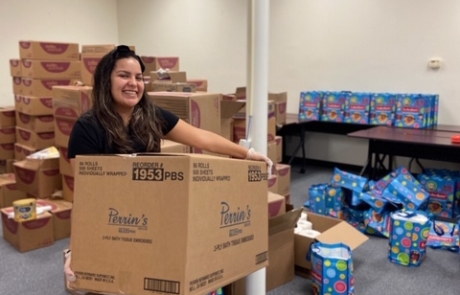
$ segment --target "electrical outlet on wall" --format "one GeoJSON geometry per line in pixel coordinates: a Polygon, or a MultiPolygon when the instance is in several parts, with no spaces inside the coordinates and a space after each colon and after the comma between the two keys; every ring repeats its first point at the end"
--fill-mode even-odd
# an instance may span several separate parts
{"type": "Polygon", "coordinates": [[[442,61],[441,58],[433,57],[435,58],[431,58],[428,63],[428,67],[431,69],[436,70],[440,68],[441,68],[442,61]]]}

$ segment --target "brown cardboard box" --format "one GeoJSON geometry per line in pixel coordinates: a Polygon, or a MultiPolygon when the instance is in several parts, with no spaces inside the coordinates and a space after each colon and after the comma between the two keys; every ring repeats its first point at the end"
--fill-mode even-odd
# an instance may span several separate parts
{"type": "Polygon", "coordinates": [[[190,147],[173,141],[167,140],[162,140],[161,143],[161,152],[166,153],[190,153],[190,147]]]}
{"type": "Polygon", "coordinates": [[[275,110],[276,124],[281,125],[285,124],[286,122],[287,99],[287,92],[284,92],[280,93],[269,93],[269,97],[268,98],[269,100],[273,100],[275,103],[275,110]]]}
{"type": "Polygon", "coordinates": [[[277,163],[277,152],[276,143],[275,141],[271,141],[267,143],[267,156],[274,164],[277,163]]]}
{"type": "Polygon", "coordinates": [[[38,150],[46,148],[54,145],[55,141],[55,132],[42,132],[38,133],[30,130],[19,127],[16,127],[16,142],[18,143],[38,150]]]}
{"type": "Polygon", "coordinates": [[[12,79],[13,93],[16,95],[22,95],[23,92],[22,79],[21,77],[13,77],[12,79]]]}
{"type": "Polygon", "coordinates": [[[68,158],[68,148],[64,147],[58,147],[59,153],[60,153],[59,164],[60,173],[65,175],[72,176],[74,175],[74,173],[71,166],[70,161],[68,158]]]}
{"type": "MultiPolygon", "coordinates": [[[[321,234],[315,239],[318,241],[325,243],[337,243],[341,242],[349,246],[353,250],[368,240],[368,237],[363,234],[345,221],[338,219],[326,216],[315,214],[311,212],[307,212],[307,220],[311,222],[313,230],[319,231],[321,234]]],[[[311,268],[311,262],[306,260],[306,255],[311,243],[315,241],[314,239],[296,234],[295,235],[295,263],[299,270],[303,269],[310,270],[311,268]]]]}
{"type": "Polygon", "coordinates": [[[182,71],[171,71],[164,74],[162,78],[158,72],[152,71],[150,73],[149,88],[147,88],[148,91],[152,91],[154,83],[160,84],[161,85],[165,84],[180,83],[186,83],[186,72],[182,71]]]}
{"type": "Polygon", "coordinates": [[[276,174],[272,174],[269,178],[267,182],[268,186],[268,191],[269,191],[276,194],[278,193],[278,176],[276,174]]]}
{"type": "Polygon", "coordinates": [[[14,152],[14,144],[12,143],[7,143],[5,144],[0,144],[0,160],[5,160],[14,158],[15,153],[14,152]]]}
{"type": "Polygon", "coordinates": [[[53,220],[51,214],[45,212],[37,216],[37,219],[23,222],[18,222],[13,219],[8,218],[8,214],[14,212],[13,207],[0,209],[2,219],[3,235],[4,239],[21,252],[24,252],[52,245],[54,244],[53,220]]]}
{"type": "Polygon", "coordinates": [[[14,126],[12,127],[0,127],[0,144],[5,144],[14,143],[16,140],[16,135],[15,128],[14,126]]]}
{"type": "Polygon", "coordinates": [[[37,79],[61,79],[65,78],[74,79],[80,79],[81,75],[81,66],[80,61],[53,60],[36,60],[22,59],[22,77],[37,79]]]}
{"type": "Polygon", "coordinates": [[[76,121],[80,116],[82,114],[90,109],[92,105],[92,87],[88,86],[55,86],[52,91],[53,93],[53,115],[57,118],[71,119],[76,121]]]}
{"type": "Polygon", "coordinates": [[[77,280],[69,286],[76,289],[105,293],[146,294],[167,292],[182,295],[201,295],[234,281],[267,266],[268,236],[266,164],[259,162],[192,154],[157,154],[130,156],[77,156],[76,165],[79,169],[75,179],[75,196],[72,221],[72,269],[77,275],[77,280]],[[259,173],[261,177],[247,177],[255,172],[259,173]],[[94,280],[105,275],[109,280],[94,280]],[[97,174],[91,173],[94,167],[99,168],[97,174]]]}
{"type": "Polygon", "coordinates": [[[245,106],[245,102],[232,101],[226,100],[221,100],[220,105],[221,103],[221,135],[226,138],[232,141],[234,141],[233,136],[233,116],[245,106]]]}
{"type": "Polygon", "coordinates": [[[0,107],[0,127],[11,127],[16,125],[15,112],[14,106],[8,106],[6,107],[0,107]]]}
{"type": "MultiPolygon", "coordinates": [[[[294,228],[297,221],[300,216],[302,209],[291,210],[292,208],[287,206],[285,214],[269,220],[269,265],[266,270],[266,290],[267,292],[287,283],[293,280],[295,276],[294,265],[294,228]]],[[[246,295],[246,277],[237,281],[233,284],[234,294],[241,295],[246,295]]]]}
{"type": "Polygon", "coordinates": [[[28,146],[17,143],[15,143],[14,146],[14,159],[18,161],[24,160],[26,157],[35,152],[38,151],[36,148],[28,147],[28,146]]]}
{"type": "Polygon", "coordinates": [[[0,174],[0,208],[11,207],[14,201],[27,198],[26,193],[18,189],[16,184],[15,177],[14,173],[7,173],[5,174],[0,174]]]}
{"type": "Polygon", "coordinates": [[[74,178],[73,176],[61,174],[62,176],[63,195],[63,199],[66,201],[73,203],[74,195],[74,178]]]}
{"type": "Polygon", "coordinates": [[[278,193],[282,195],[285,195],[290,193],[291,173],[291,166],[286,164],[277,164],[273,166],[275,166],[277,177],[278,175],[278,193]]]}
{"type": "Polygon", "coordinates": [[[195,85],[196,87],[196,91],[200,91],[207,92],[208,90],[208,80],[204,79],[187,79],[186,83],[191,83],[195,85]]]}
{"type": "Polygon", "coordinates": [[[68,79],[63,78],[59,79],[34,79],[22,77],[21,80],[21,85],[20,89],[23,96],[38,97],[45,97],[52,98],[52,86],[66,86],[71,85],[72,79],[68,78],[68,79]]]}
{"type": "Polygon", "coordinates": [[[79,60],[79,45],[76,43],[63,43],[40,41],[26,41],[19,41],[19,48],[20,58],[23,59],[44,60],[48,59],[53,60],[79,60]]]}
{"type": "Polygon", "coordinates": [[[15,107],[16,111],[26,114],[35,116],[52,115],[53,111],[52,98],[50,97],[35,97],[19,95],[15,95],[15,107]]]}
{"type": "Polygon", "coordinates": [[[285,209],[286,205],[284,196],[279,195],[275,193],[268,191],[268,217],[270,218],[274,218],[278,216],[282,215],[286,213],[285,209]]]}
{"type": "Polygon", "coordinates": [[[140,56],[145,66],[144,76],[145,75],[150,75],[151,70],[152,71],[157,71],[161,69],[165,69],[164,70],[168,69],[171,71],[179,71],[179,57],[164,57],[144,56],[140,56]]]}
{"type": "Polygon", "coordinates": [[[22,76],[21,65],[21,60],[19,59],[10,59],[10,75],[13,77],[20,77],[22,76]]]}
{"type": "Polygon", "coordinates": [[[195,84],[189,83],[184,83],[180,82],[176,83],[164,82],[161,80],[157,80],[152,82],[150,86],[150,91],[157,92],[163,91],[174,92],[196,92],[196,88],[195,84]]]}
{"type": "Polygon", "coordinates": [[[62,189],[62,184],[61,177],[59,173],[59,161],[58,157],[53,159],[28,159],[14,163],[14,170],[16,178],[16,182],[19,189],[38,198],[45,198],[49,197],[57,190],[62,189]]]}
{"type": "Polygon", "coordinates": [[[56,117],[54,121],[55,137],[54,142],[55,140],[55,145],[63,147],[68,147],[68,143],[73,127],[76,122],[75,120],[69,120],[57,117],[56,117]]]}
{"type": "MultiPolygon", "coordinates": [[[[246,108],[244,107],[238,111],[233,117],[234,121],[234,141],[237,142],[241,139],[245,138],[246,132],[246,108]]],[[[267,142],[274,141],[276,134],[276,122],[274,108],[274,101],[268,101],[268,108],[267,131],[267,142]]],[[[241,102],[245,102],[244,100],[240,100],[241,102]]],[[[254,130],[251,132],[255,132],[254,130]]]]}
{"type": "Polygon", "coordinates": [[[53,217],[54,233],[54,241],[70,237],[71,222],[70,224],[71,219],[72,203],[65,201],[59,200],[41,199],[36,202],[37,207],[42,206],[51,206],[51,213],[53,217]]]}
{"type": "Polygon", "coordinates": [[[275,136],[276,149],[277,151],[276,162],[273,163],[281,163],[283,160],[283,144],[282,146],[283,141],[281,136],[275,136]]]}
{"type": "Polygon", "coordinates": [[[9,159],[5,160],[0,160],[0,174],[7,173],[12,173],[14,172],[13,165],[13,163],[16,161],[13,159],[9,159]]]}
{"type": "Polygon", "coordinates": [[[44,132],[54,132],[54,116],[50,115],[35,116],[26,114],[20,112],[16,112],[16,122],[17,122],[16,126],[29,130],[39,133],[44,132]]]}
{"type": "MultiPolygon", "coordinates": [[[[171,92],[149,92],[148,94],[154,103],[159,106],[170,111],[193,126],[199,128],[220,134],[220,122],[221,118],[220,113],[220,106],[221,94],[215,93],[193,93],[171,92]]],[[[197,153],[208,153],[198,149],[193,149],[192,152],[197,153]]]]}

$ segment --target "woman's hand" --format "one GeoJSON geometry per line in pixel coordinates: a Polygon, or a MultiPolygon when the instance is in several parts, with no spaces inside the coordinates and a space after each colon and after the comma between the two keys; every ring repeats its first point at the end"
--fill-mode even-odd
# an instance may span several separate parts
{"type": "Polygon", "coordinates": [[[65,254],[64,272],[67,282],[72,282],[76,281],[76,277],[74,273],[71,269],[70,267],[71,259],[71,250],[68,250],[65,254]]]}
{"type": "Polygon", "coordinates": [[[265,155],[261,153],[256,151],[252,148],[250,148],[247,153],[246,158],[248,160],[263,161],[267,164],[268,168],[267,170],[268,170],[269,175],[271,175],[273,164],[273,162],[265,155]]]}

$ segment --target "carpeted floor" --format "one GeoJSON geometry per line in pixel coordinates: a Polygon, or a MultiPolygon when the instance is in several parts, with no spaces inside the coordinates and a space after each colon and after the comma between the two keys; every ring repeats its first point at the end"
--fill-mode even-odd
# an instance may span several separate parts
{"type": "MultiPolygon", "coordinates": [[[[388,240],[370,236],[370,240],[354,251],[355,285],[355,294],[362,295],[394,295],[398,294],[413,295],[456,295],[460,294],[460,254],[439,250],[429,249],[425,260],[419,268],[409,268],[393,264],[387,260],[388,246],[388,240]]],[[[67,295],[63,287],[62,262],[62,252],[68,245],[68,239],[58,241],[52,246],[24,253],[20,253],[1,237],[0,242],[0,295],[67,295]]],[[[305,174],[298,173],[299,169],[294,166],[292,175],[291,194],[292,202],[296,208],[301,207],[307,198],[309,187],[313,184],[328,182],[332,172],[330,168],[308,167],[305,174]]],[[[297,276],[293,281],[266,294],[273,295],[305,295],[312,294],[310,281],[297,276]]]]}

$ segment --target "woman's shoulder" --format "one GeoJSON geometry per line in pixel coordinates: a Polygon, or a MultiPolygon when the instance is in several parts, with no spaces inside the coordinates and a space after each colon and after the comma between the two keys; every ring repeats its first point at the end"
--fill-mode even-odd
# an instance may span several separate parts
{"type": "Polygon", "coordinates": [[[93,129],[101,129],[102,127],[97,118],[93,110],[88,110],[88,111],[82,114],[78,119],[76,123],[76,124],[81,126],[81,127],[93,129]]]}

